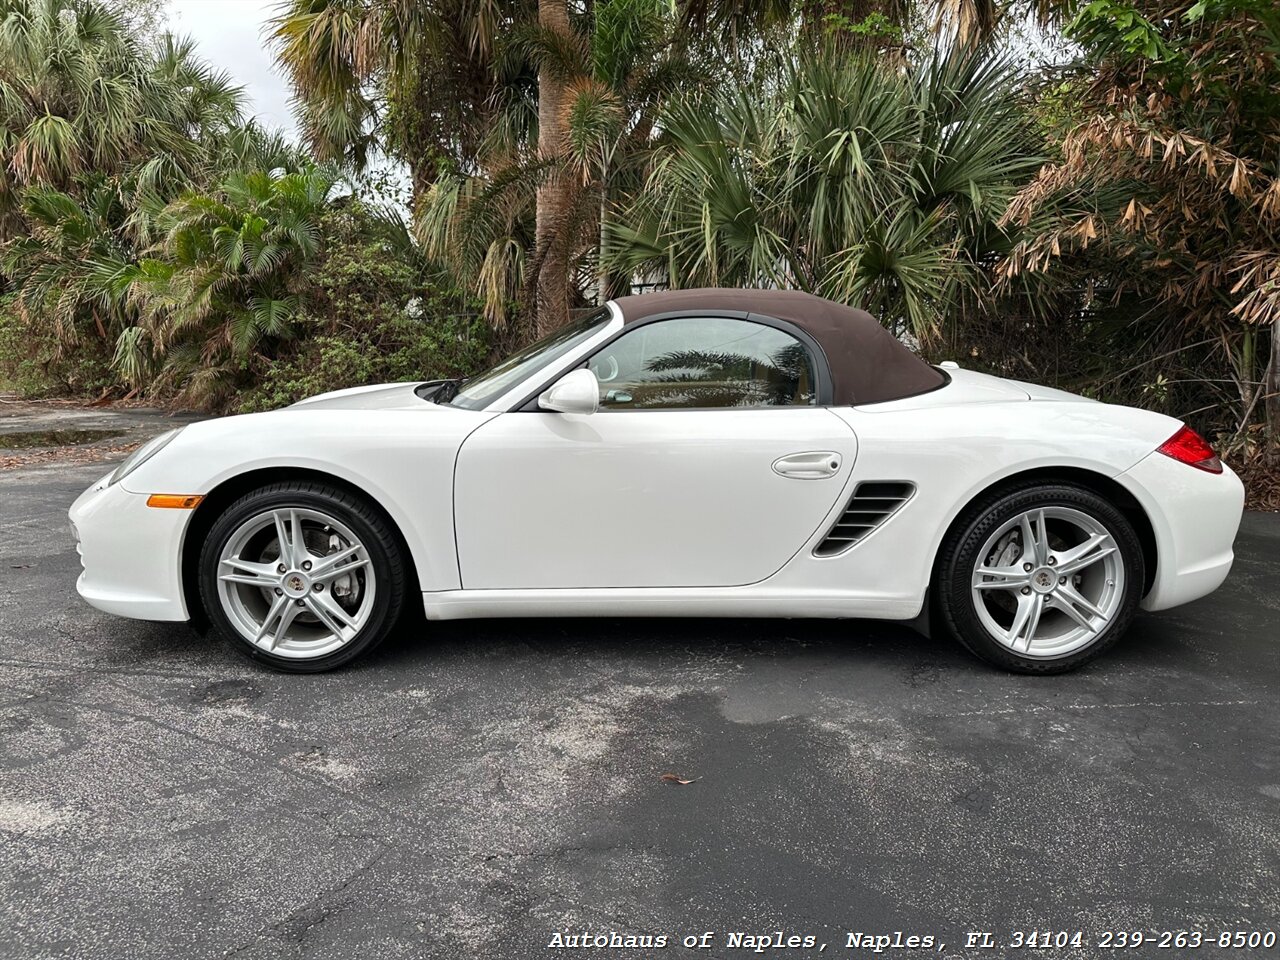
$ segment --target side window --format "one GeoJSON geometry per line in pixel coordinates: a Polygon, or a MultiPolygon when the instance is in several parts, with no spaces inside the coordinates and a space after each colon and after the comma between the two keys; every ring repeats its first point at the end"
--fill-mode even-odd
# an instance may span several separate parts
{"type": "Polygon", "coordinates": [[[811,405],[816,403],[816,372],[810,350],[792,335],[764,324],[732,318],[682,318],[643,324],[627,332],[593,356],[587,365],[600,381],[600,406],[609,409],[709,408],[811,405]]]}

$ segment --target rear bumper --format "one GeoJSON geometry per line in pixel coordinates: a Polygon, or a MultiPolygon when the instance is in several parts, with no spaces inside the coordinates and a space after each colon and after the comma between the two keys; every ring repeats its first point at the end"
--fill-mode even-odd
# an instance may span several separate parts
{"type": "Polygon", "coordinates": [[[1151,522],[1156,543],[1157,562],[1153,585],[1141,604],[1146,610],[1161,610],[1187,603],[1214,591],[1226,578],[1234,561],[1233,546],[1243,512],[1244,488],[1238,477],[1226,466],[1222,474],[1210,474],[1155,452],[1115,479],[1137,498],[1151,522]]]}
{"type": "Polygon", "coordinates": [[[182,539],[192,511],[147,508],[146,495],[132,494],[118,485],[108,486],[106,476],[84,492],[68,511],[83,569],[77,583],[77,591],[91,606],[109,613],[130,618],[163,621],[183,621],[190,618],[182,595],[180,563],[182,539]]]}

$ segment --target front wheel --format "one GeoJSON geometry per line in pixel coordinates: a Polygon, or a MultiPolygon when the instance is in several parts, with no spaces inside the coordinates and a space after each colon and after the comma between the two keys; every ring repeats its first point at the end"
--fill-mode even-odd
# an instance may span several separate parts
{"type": "Polygon", "coordinates": [[[969,650],[990,663],[1015,672],[1045,674],[1069,671],[1098,656],[1122,635],[1137,608],[1144,580],[1143,554],[1133,526],[1118,509],[1091,490],[1068,485],[1051,484],[1015,489],[976,505],[961,520],[944,543],[936,566],[934,585],[941,618],[953,635],[969,650]]]}
{"type": "Polygon", "coordinates": [[[395,536],[385,519],[365,502],[343,490],[317,483],[284,483],[264,487],[240,498],[215,522],[203,545],[200,561],[200,586],[204,606],[216,630],[251,659],[288,672],[318,672],[344,665],[382,641],[395,625],[402,605],[406,580],[404,564],[395,536]]]}

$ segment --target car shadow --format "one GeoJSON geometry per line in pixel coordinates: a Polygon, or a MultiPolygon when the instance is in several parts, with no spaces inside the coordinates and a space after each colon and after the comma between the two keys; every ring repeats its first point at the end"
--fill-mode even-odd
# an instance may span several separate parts
{"type": "Polygon", "coordinates": [[[616,657],[639,663],[661,664],[672,659],[722,661],[726,658],[795,657],[852,659],[882,666],[929,663],[946,664],[961,668],[971,665],[971,658],[946,638],[928,637],[901,623],[867,620],[724,618],[570,618],[500,618],[418,622],[401,627],[367,661],[370,667],[404,668],[428,656],[445,660],[483,652],[492,656],[521,651],[568,662],[586,655],[594,659],[616,657]]]}
{"type": "MultiPolygon", "coordinates": [[[[638,664],[663,665],[678,659],[686,662],[785,657],[918,677],[938,671],[964,676],[1013,676],[978,659],[941,631],[926,635],[901,622],[851,619],[690,618],[502,618],[428,622],[420,619],[397,630],[380,648],[354,666],[395,670],[421,663],[424,656],[443,661],[483,653],[489,656],[526,652],[571,666],[576,658],[622,658],[638,664]]],[[[1176,610],[1159,613],[1138,612],[1125,635],[1097,660],[1074,671],[1075,675],[1115,674],[1143,670],[1199,673],[1227,655],[1217,623],[1219,599],[1207,598],[1176,610]]],[[[1021,679],[1036,683],[1043,678],[1032,676],[1021,679]]]]}

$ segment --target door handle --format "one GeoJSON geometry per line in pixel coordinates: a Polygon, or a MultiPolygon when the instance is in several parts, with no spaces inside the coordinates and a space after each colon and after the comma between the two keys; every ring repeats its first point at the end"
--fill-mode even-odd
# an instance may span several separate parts
{"type": "Polygon", "coordinates": [[[839,473],[842,461],[841,455],[831,451],[812,451],[788,455],[776,460],[772,466],[773,471],[781,476],[796,479],[823,479],[833,477],[839,473]]]}

